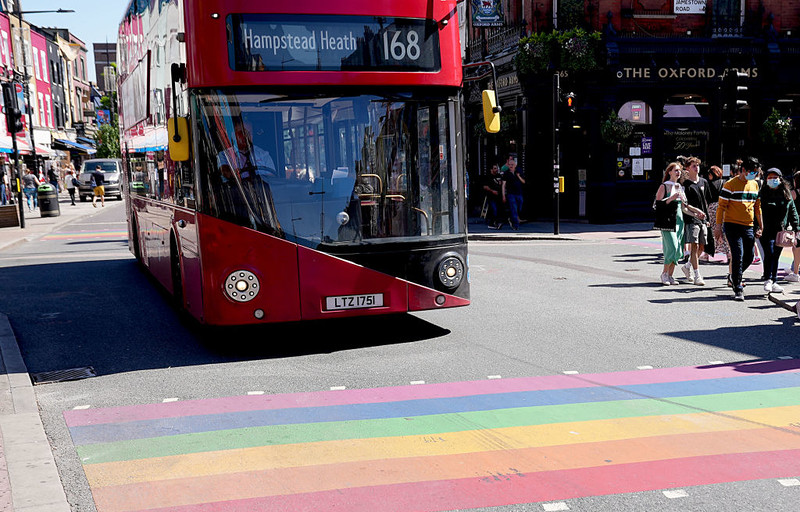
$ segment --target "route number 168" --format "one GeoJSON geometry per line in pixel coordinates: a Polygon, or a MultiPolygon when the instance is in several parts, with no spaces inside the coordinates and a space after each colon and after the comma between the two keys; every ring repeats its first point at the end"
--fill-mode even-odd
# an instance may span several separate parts
{"type": "Polygon", "coordinates": [[[392,59],[398,61],[402,60],[407,57],[411,60],[415,60],[419,59],[421,53],[419,45],[419,34],[413,30],[408,30],[407,32],[386,30],[383,34],[384,60],[392,59]],[[401,39],[405,33],[405,42],[401,39]]]}

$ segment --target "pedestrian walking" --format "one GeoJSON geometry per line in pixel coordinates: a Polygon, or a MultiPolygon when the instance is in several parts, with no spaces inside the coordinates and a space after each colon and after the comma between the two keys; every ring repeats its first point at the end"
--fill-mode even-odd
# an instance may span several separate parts
{"type": "Polygon", "coordinates": [[[8,202],[7,195],[6,175],[5,164],[0,164],[0,205],[7,205],[8,202]]]}
{"type": "MultiPolygon", "coordinates": [[[[793,254],[793,261],[790,268],[790,273],[786,275],[785,280],[788,282],[800,282],[800,274],[798,273],[800,270],[800,247],[795,246],[792,250],[793,254]]],[[[792,180],[792,196],[797,210],[800,214],[800,171],[796,171],[793,175],[792,180]]]]}
{"type": "Polygon", "coordinates": [[[47,171],[48,181],[54,188],[57,195],[60,191],[59,180],[58,174],[55,168],[52,167],[47,171]]]}
{"type": "Polygon", "coordinates": [[[761,226],[763,226],[757,179],[761,166],[758,160],[753,157],[749,157],[741,164],[736,175],[725,183],[720,193],[716,222],[715,237],[720,233],[724,233],[730,246],[732,258],[730,279],[734,294],[734,300],[744,301],[743,273],[753,261],[754,255],[755,238],[761,236],[761,226]]]}
{"type": "Polygon", "coordinates": [[[502,224],[500,212],[503,207],[502,198],[502,183],[503,183],[498,164],[494,164],[491,168],[490,173],[484,178],[483,189],[485,197],[487,211],[486,216],[486,224],[491,229],[501,229],[502,224]]]}
{"type": "Polygon", "coordinates": [[[93,187],[93,196],[92,201],[93,207],[97,208],[96,203],[97,198],[99,197],[101,201],[101,204],[104,208],[104,175],[101,166],[97,164],[95,171],[91,172],[93,187]]]}
{"type": "Polygon", "coordinates": [[[79,186],[79,183],[71,169],[67,169],[65,177],[65,187],[70,197],[71,202],[71,206],[76,206],[75,200],[75,196],[76,190],[79,186]]]}
{"type": "Polygon", "coordinates": [[[690,157],[686,159],[686,177],[683,183],[687,204],[698,210],[701,214],[694,214],[690,211],[685,220],[685,241],[689,248],[689,260],[681,268],[687,280],[694,285],[701,286],[705,284],[699,268],[699,257],[704,250],[708,233],[707,221],[708,215],[708,204],[711,198],[709,191],[710,186],[706,180],[699,175],[700,158],[690,157]]]}
{"type": "Polygon", "coordinates": [[[519,216],[521,212],[523,204],[523,186],[525,183],[525,178],[522,172],[517,169],[517,155],[514,153],[510,153],[505,164],[501,170],[503,171],[502,180],[502,200],[508,207],[510,215],[510,223],[513,230],[518,230],[520,223],[519,216]]]}
{"type": "Polygon", "coordinates": [[[34,173],[32,169],[26,169],[26,172],[22,179],[23,183],[23,191],[26,197],[26,200],[29,212],[31,212],[38,207],[38,188],[41,182],[34,173]]]}
{"type": "Polygon", "coordinates": [[[717,237],[714,233],[716,233],[716,217],[720,192],[726,180],[723,179],[723,170],[718,166],[711,166],[708,171],[709,190],[711,198],[708,207],[709,219],[709,227],[714,237],[715,253],[720,253],[725,254],[728,267],[728,276],[731,272],[731,256],[730,249],[727,243],[726,237],[722,236],[717,237]]]}
{"type": "Polygon", "coordinates": [[[674,229],[670,226],[661,230],[662,240],[662,249],[664,256],[664,265],[661,278],[662,285],[674,285],[678,283],[673,276],[675,268],[683,255],[684,221],[683,214],[685,210],[689,215],[704,216],[703,212],[698,209],[687,204],[687,198],[683,187],[679,182],[682,171],[681,164],[677,162],[671,162],[665,170],[662,182],[656,193],[654,205],[660,201],[669,206],[677,202],[677,204],[671,208],[676,212],[674,229]]]}
{"type": "Polygon", "coordinates": [[[782,172],[776,168],[769,168],[766,173],[766,186],[759,192],[763,219],[761,240],[765,281],[763,288],[766,293],[782,293],[783,289],[777,282],[777,275],[780,257],[783,247],[776,243],[776,237],[779,231],[783,231],[790,225],[796,234],[800,229],[800,219],[792,197],[790,188],[783,178],[782,172]]]}

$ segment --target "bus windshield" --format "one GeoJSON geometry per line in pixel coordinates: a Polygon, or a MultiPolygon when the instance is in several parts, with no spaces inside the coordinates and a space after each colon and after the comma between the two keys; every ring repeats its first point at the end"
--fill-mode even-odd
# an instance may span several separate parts
{"type": "Polygon", "coordinates": [[[459,203],[464,200],[453,152],[457,111],[456,97],[397,93],[336,96],[310,93],[270,94],[221,90],[194,90],[192,100],[197,161],[203,198],[200,208],[205,213],[314,248],[324,244],[343,245],[366,244],[414,239],[424,240],[465,234],[465,219],[461,218],[459,203]]]}

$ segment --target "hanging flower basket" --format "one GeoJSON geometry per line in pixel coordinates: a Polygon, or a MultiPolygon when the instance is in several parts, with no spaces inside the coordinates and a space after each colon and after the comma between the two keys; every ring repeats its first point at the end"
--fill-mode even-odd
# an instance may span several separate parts
{"type": "Polygon", "coordinates": [[[762,125],[761,132],[761,139],[763,143],[786,149],[789,145],[791,132],[793,128],[791,118],[781,116],[777,109],[773,108],[767,118],[762,125]]]}
{"type": "Polygon", "coordinates": [[[600,131],[601,137],[603,141],[609,144],[621,144],[627,141],[633,135],[634,126],[630,121],[620,118],[615,111],[611,111],[605,119],[601,122],[600,131]]]}

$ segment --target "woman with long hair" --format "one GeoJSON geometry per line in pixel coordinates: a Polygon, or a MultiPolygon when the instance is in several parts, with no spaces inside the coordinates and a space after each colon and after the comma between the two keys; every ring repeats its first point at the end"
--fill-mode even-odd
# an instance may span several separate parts
{"type": "Polygon", "coordinates": [[[671,162],[665,170],[664,175],[655,197],[655,201],[663,201],[668,204],[678,201],[675,230],[662,230],[662,249],[664,256],[664,265],[661,277],[662,285],[673,285],[678,283],[673,276],[676,265],[683,256],[683,239],[684,229],[683,210],[687,210],[691,214],[703,219],[704,215],[702,211],[687,204],[686,196],[683,188],[679,181],[682,171],[682,166],[677,162],[671,162]]]}

